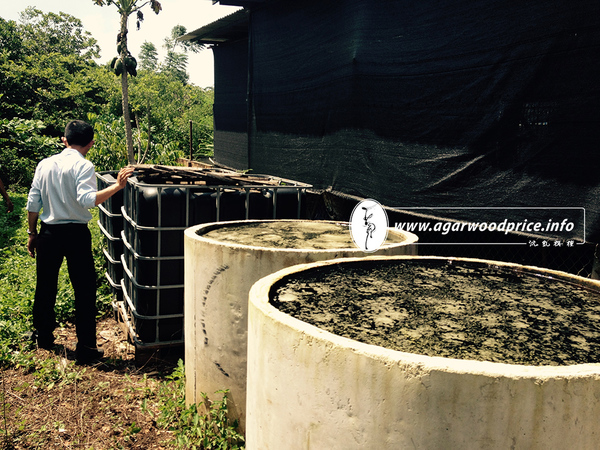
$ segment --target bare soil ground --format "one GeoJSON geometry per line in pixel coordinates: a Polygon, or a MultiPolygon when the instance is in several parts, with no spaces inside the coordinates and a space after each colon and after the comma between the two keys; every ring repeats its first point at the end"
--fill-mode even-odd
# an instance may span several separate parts
{"type": "Polygon", "coordinates": [[[51,352],[39,348],[33,352],[40,361],[34,370],[30,367],[21,367],[1,370],[0,407],[0,448],[5,450],[12,449],[169,449],[172,434],[157,425],[159,410],[156,393],[163,376],[170,374],[173,368],[167,364],[136,366],[134,348],[126,342],[125,336],[113,318],[106,318],[98,323],[98,342],[105,352],[105,361],[87,366],[76,365],[74,360],[75,338],[74,326],[55,330],[57,349],[51,352]]]}

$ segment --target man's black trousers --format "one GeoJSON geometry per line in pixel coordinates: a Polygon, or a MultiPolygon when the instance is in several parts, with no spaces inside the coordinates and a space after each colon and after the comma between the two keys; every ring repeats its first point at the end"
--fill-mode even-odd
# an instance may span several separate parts
{"type": "Polygon", "coordinates": [[[73,287],[75,300],[75,319],[78,348],[96,348],[96,277],[93,258],[91,234],[86,224],[69,224],[49,225],[42,222],[41,229],[36,241],[36,267],[37,277],[36,290],[33,309],[33,323],[38,335],[38,339],[52,339],[52,333],[56,325],[55,307],[59,272],[62,262],[66,258],[70,280],[73,287]]]}

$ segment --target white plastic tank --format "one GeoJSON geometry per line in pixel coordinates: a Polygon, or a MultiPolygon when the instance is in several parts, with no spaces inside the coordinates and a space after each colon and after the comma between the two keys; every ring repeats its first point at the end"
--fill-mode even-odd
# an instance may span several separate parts
{"type": "MultiPolygon", "coordinates": [[[[354,245],[347,223],[303,220],[257,220],[210,223],[192,227],[185,231],[184,254],[185,265],[184,310],[184,330],[186,381],[186,400],[188,404],[202,402],[202,392],[210,397],[219,390],[229,389],[229,410],[232,417],[238,419],[242,432],[245,427],[248,293],[252,285],[259,279],[283,268],[297,264],[353,256],[369,256],[354,245]]],[[[376,253],[382,255],[415,254],[417,238],[414,234],[389,229],[387,241],[376,253]]]]}

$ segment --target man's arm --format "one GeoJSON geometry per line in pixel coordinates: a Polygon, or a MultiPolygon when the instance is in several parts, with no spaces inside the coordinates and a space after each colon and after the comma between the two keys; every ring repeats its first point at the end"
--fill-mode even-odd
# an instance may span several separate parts
{"type": "Polygon", "coordinates": [[[28,211],[28,235],[29,233],[27,245],[28,252],[30,256],[35,258],[35,247],[37,235],[37,224],[39,216],[39,212],[34,212],[28,211]]]}
{"type": "Polygon", "coordinates": [[[96,198],[95,205],[97,206],[105,201],[112,196],[125,187],[127,180],[131,175],[135,168],[133,167],[125,167],[118,172],[116,183],[96,193],[96,198]]]}

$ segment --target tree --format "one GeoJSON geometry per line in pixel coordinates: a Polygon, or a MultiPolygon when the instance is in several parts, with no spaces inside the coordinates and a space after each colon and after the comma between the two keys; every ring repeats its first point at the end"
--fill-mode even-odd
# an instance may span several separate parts
{"type": "Polygon", "coordinates": [[[57,136],[64,130],[65,122],[72,118],[83,117],[90,111],[99,111],[108,95],[107,90],[114,89],[114,78],[107,83],[108,70],[97,65],[92,58],[98,55],[99,49],[95,39],[84,30],[80,20],[65,13],[56,14],[52,13],[45,14],[35,8],[27,8],[21,15],[20,23],[0,19],[0,95],[3,104],[0,113],[0,118],[11,119],[15,117],[33,120],[42,120],[47,128],[45,133],[57,136]]]}
{"type": "Polygon", "coordinates": [[[156,71],[158,68],[158,53],[155,45],[146,41],[142,44],[140,53],[138,56],[140,69],[152,71],[156,71]]]}
{"type": "Polygon", "coordinates": [[[189,51],[196,53],[205,48],[204,44],[200,44],[189,41],[182,41],[177,38],[179,38],[187,33],[185,26],[177,25],[172,28],[170,37],[165,38],[164,45],[167,51],[163,67],[163,71],[170,73],[180,79],[183,83],[187,83],[189,78],[187,71],[188,58],[187,53],[189,51]],[[182,49],[184,53],[177,52],[178,47],[182,49]]]}
{"type": "Polygon", "coordinates": [[[49,13],[45,14],[41,11],[32,7],[27,7],[20,15],[21,26],[20,31],[22,39],[26,46],[25,50],[30,55],[38,55],[54,52],[66,56],[74,55],[87,60],[99,57],[100,48],[91,34],[83,29],[83,25],[80,19],[65,13],[49,13]]]}
{"type": "Polygon", "coordinates": [[[18,25],[13,21],[7,21],[0,16],[0,48],[2,53],[2,57],[8,60],[17,60],[22,58],[23,52],[23,42],[18,25]]]}
{"type": "Polygon", "coordinates": [[[117,37],[117,51],[119,55],[115,67],[117,75],[121,75],[123,117],[125,122],[128,160],[130,164],[134,164],[135,160],[130,113],[129,110],[128,75],[131,71],[135,76],[135,60],[127,49],[128,19],[131,14],[137,13],[137,27],[139,30],[143,17],[142,8],[149,4],[154,12],[157,14],[162,10],[161,4],[156,0],[93,0],[98,6],[113,5],[117,7],[120,17],[120,31],[117,37]],[[133,64],[133,72],[129,69],[133,64]]]}
{"type": "Polygon", "coordinates": [[[188,56],[183,53],[178,53],[169,49],[165,58],[164,65],[162,71],[166,73],[170,73],[178,79],[184,84],[188,84],[189,76],[187,73],[188,56]]]}
{"type": "MultiPolygon", "coordinates": [[[[139,76],[132,81],[130,88],[131,111],[137,116],[141,128],[146,130],[152,137],[153,144],[172,145],[184,150],[187,155],[189,146],[189,124],[190,120],[194,122],[192,143],[195,154],[199,155],[212,147],[213,137],[213,116],[212,107],[214,98],[212,89],[204,89],[192,84],[184,84],[176,75],[164,71],[158,72],[142,71],[139,76]]],[[[144,152],[147,144],[143,142],[140,149],[144,152]]],[[[151,154],[148,161],[155,157],[151,154]]]]}
{"type": "Polygon", "coordinates": [[[15,186],[29,187],[38,161],[56,152],[60,145],[58,139],[48,137],[42,134],[46,126],[43,122],[35,120],[26,120],[15,118],[10,120],[6,119],[0,119],[0,165],[9,183],[15,186]]]}
{"type": "MultiPolygon", "coordinates": [[[[30,7],[22,15],[22,22],[0,20],[0,166],[14,189],[28,189],[36,164],[42,158],[56,152],[61,145],[58,138],[69,120],[76,118],[86,118],[97,129],[97,141],[89,155],[100,170],[113,170],[129,163],[126,145],[126,126],[122,111],[122,84],[108,65],[99,65],[92,59],[98,49],[96,42],[83,28],[79,20],[64,13],[47,15],[30,7]]],[[[157,164],[176,164],[178,157],[187,155],[190,142],[190,120],[194,123],[192,139],[194,156],[203,155],[212,148],[212,120],[213,91],[185,83],[175,73],[164,70],[165,64],[159,64],[156,70],[144,70],[136,77],[130,77],[128,82],[129,112],[137,119],[137,128],[132,130],[132,139],[139,152],[138,161],[157,164]]],[[[183,50],[180,44],[173,42],[173,49],[177,48],[183,50]]],[[[171,33],[171,38],[176,39],[176,34],[171,33]]]]}
{"type": "Polygon", "coordinates": [[[188,40],[180,40],[181,37],[187,34],[187,30],[185,26],[177,25],[172,28],[170,38],[165,39],[165,43],[168,41],[167,45],[174,49],[178,47],[182,48],[184,52],[190,51],[194,53],[197,53],[206,48],[205,44],[200,44],[200,43],[188,40]]]}

